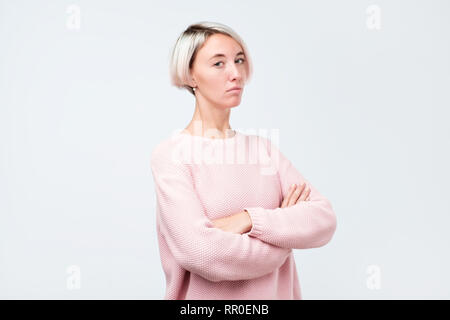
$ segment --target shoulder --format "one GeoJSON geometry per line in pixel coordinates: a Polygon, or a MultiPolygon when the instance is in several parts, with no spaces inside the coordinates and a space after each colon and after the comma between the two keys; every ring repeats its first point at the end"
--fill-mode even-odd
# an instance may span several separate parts
{"type": "Polygon", "coordinates": [[[185,141],[183,137],[176,133],[174,133],[160,141],[156,144],[151,153],[151,163],[152,167],[154,166],[158,166],[162,164],[176,163],[180,161],[174,161],[174,155],[180,147],[185,145],[185,141]]]}
{"type": "Polygon", "coordinates": [[[167,154],[170,149],[170,142],[167,138],[157,143],[156,145],[153,149],[151,153],[151,162],[152,164],[167,156],[167,154]]]}

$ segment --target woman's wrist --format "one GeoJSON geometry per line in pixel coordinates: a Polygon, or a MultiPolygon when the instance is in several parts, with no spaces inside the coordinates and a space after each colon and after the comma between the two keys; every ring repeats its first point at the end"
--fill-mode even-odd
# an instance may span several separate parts
{"type": "Polygon", "coordinates": [[[252,221],[248,212],[249,211],[244,210],[241,214],[243,218],[243,223],[242,221],[243,228],[241,233],[245,233],[250,231],[252,228],[252,221]]]}
{"type": "Polygon", "coordinates": [[[224,231],[229,232],[242,234],[247,232],[251,230],[252,226],[252,222],[250,216],[248,212],[245,210],[230,216],[227,216],[222,218],[216,219],[212,221],[214,226],[224,231]]]}

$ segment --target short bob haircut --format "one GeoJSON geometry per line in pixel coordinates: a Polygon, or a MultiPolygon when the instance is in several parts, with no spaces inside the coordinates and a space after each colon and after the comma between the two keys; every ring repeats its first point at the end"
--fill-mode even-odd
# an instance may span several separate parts
{"type": "Polygon", "coordinates": [[[252,76],[253,70],[252,62],[247,48],[245,43],[235,31],[229,27],[221,23],[204,21],[190,25],[178,38],[173,48],[169,65],[170,71],[170,76],[171,84],[181,89],[185,89],[195,96],[193,88],[189,85],[190,75],[190,71],[198,51],[212,34],[220,33],[229,36],[239,43],[244,53],[247,63],[247,77],[246,81],[248,82],[252,76]]]}

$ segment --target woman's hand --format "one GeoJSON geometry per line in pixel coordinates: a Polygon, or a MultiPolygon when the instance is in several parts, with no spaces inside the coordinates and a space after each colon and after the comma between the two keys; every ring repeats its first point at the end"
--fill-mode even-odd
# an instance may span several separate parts
{"type": "Polygon", "coordinates": [[[251,230],[252,224],[250,217],[247,211],[243,211],[236,214],[217,219],[212,220],[213,226],[227,232],[242,234],[251,230]]]}
{"type": "MultiPolygon", "coordinates": [[[[212,220],[213,226],[227,232],[242,234],[247,232],[251,230],[252,226],[252,222],[250,216],[248,212],[245,210],[236,214],[217,219],[212,220]]],[[[290,187],[288,194],[283,200],[281,207],[282,208],[291,206],[295,204],[299,201],[308,201],[309,199],[310,190],[304,182],[302,185],[298,186],[295,184],[290,187]]]]}
{"type": "Polygon", "coordinates": [[[309,199],[310,191],[311,191],[308,187],[307,188],[305,183],[303,183],[303,184],[299,186],[295,184],[291,185],[288,191],[288,195],[283,199],[282,203],[281,208],[288,207],[294,205],[299,201],[308,201],[309,199]]]}

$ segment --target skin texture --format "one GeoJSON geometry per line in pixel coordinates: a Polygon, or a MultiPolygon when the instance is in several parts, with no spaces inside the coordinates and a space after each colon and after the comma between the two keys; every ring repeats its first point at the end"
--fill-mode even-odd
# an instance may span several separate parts
{"type": "MultiPolygon", "coordinates": [[[[241,98],[247,78],[248,67],[245,55],[240,53],[244,50],[233,38],[222,34],[213,34],[206,41],[202,47],[198,50],[192,65],[190,81],[189,85],[195,89],[196,102],[193,117],[184,131],[192,135],[217,138],[221,139],[231,137],[235,134],[229,125],[229,121],[231,108],[238,106],[241,102],[241,98]],[[226,92],[234,86],[242,87],[242,90],[235,92],[226,92]],[[225,55],[213,58],[217,53],[225,55]]],[[[238,213],[211,221],[214,226],[224,231],[243,234],[251,230],[252,224],[249,214],[245,210],[238,213]]],[[[291,206],[300,201],[306,201],[310,190],[304,186],[292,186],[287,196],[283,200],[281,207],[291,206]]]]}

